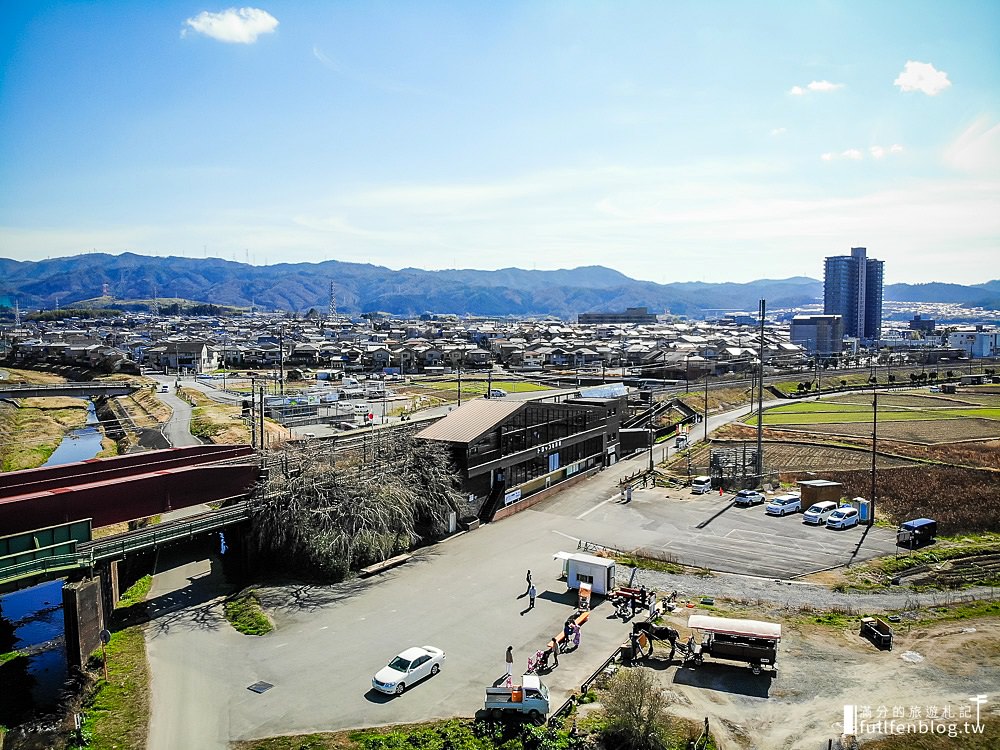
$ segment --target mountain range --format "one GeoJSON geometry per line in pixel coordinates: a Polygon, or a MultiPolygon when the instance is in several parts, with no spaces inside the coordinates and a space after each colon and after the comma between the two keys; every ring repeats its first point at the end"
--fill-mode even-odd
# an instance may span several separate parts
{"type": "MultiPolygon", "coordinates": [[[[505,316],[552,316],[572,320],[581,312],[608,311],[645,306],[650,310],[699,317],[724,311],[757,310],[758,300],[765,299],[769,309],[801,306],[822,301],[822,282],[806,277],[736,283],[682,282],[662,284],[632,279],[612,269],[595,265],[564,270],[540,271],[509,268],[493,271],[400,269],[337,261],[256,266],[226,260],[92,253],[33,262],[0,258],[0,306],[13,307],[15,299],[22,309],[108,305],[110,296],[119,302],[172,298],[223,305],[305,313],[312,308],[324,313],[329,305],[331,282],[334,288],[337,312],[355,315],[375,311],[414,316],[426,312],[505,316]]],[[[940,283],[886,285],[883,296],[887,301],[944,302],[1000,310],[1000,279],[973,286],[940,283]]]]}

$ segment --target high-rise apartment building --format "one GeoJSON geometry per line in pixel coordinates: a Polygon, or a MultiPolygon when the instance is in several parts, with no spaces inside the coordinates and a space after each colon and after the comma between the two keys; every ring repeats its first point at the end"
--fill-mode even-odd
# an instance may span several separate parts
{"type": "Polygon", "coordinates": [[[851,255],[827,257],[825,261],[824,288],[824,314],[829,315],[841,315],[843,320],[844,335],[870,341],[879,339],[881,331],[883,292],[883,262],[866,257],[866,247],[851,248],[851,255]]]}

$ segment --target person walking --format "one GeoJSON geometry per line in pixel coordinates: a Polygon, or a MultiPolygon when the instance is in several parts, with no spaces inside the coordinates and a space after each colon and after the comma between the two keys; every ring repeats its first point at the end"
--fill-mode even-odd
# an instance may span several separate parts
{"type": "Polygon", "coordinates": [[[536,590],[533,584],[529,584],[528,592],[529,600],[529,610],[535,607],[536,590]]]}
{"type": "Polygon", "coordinates": [[[632,495],[633,491],[630,483],[627,487],[626,492],[626,503],[630,503],[632,499],[632,495]]]}
{"type": "Polygon", "coordinates": [[[573,622],[572,618],[568,618],[564,623],[563,632],[563,637],[562,648],[564,652],[567,648],[568,649],[573,632],[573,622]]]}
{"type": "Polygon", "coordinates": [[[505,672],[508,685],[510,685],[512,681],[513,663],[513,646],[508,646],[505,656],[505,672]]]}
{"type": "Polygon", "coordinates": [[[532,576],[529,568],[526,575],[526,593],[528,593],[532,586],[532,576]]]}
{"type": "Polygon", "coordinates": [[[581,626],[577,623],[573,622],[573,637],[574,651],[579,648],[581,639],[581,626]]]}
{"type": "Polygon", "coordinates": [[[558,667],[559,662],[558,661],[559,644],[558,643],[558,633],[552,640],[552,654],[554,661],[553,667],[558,667]]]}

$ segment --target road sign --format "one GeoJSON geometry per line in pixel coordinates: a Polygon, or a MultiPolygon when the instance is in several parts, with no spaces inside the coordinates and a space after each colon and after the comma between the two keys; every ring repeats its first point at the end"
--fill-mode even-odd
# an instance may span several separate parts
{"type": "Polygon", "coordinates": [[[108,644],[111,639],[111,635],[110,631],[106,629],[102,629],[99,634],[99,637],[103,645],[104,644],[108,644]]]}

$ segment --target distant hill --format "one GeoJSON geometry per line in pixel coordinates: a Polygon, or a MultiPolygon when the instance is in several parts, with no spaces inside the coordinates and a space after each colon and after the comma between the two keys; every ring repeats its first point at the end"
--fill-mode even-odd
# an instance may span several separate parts
{"type": "MultiPolygon", "coordinates": [[[[410,316],[427,312],[507,316],[553,316],[572,320],[581,312],[620,310],[643,305],[651,311],[702,316],[709,311],[756,311],[759,299],[766,298],[769,309],[806,305],[822,300],[822,282],[806,277],[738,283],[683,282],[664,284],[634,280],[612,269],[596,266],[550,271],[538,271],[510,268],[493,271],[469,270],[427,271],[410,267],[396,271],[380,266],[335,261],[257,266],[222,260],[97,253],[33,262],[0,259],[0,304],[11,305],[16,297],[23,310],[64,306],[101,297],[104,283],[118,300],[183,299],[209,304],[306,312],[311,308],[326,311],[330,282],[334,283],[338,311],[354,315],[375,310],[410,316]]],[[[887,286],[885,299],[909,301],[944,301],[1000,308],[1000,281],[974,287],[940,284],[887,286]]]]}

